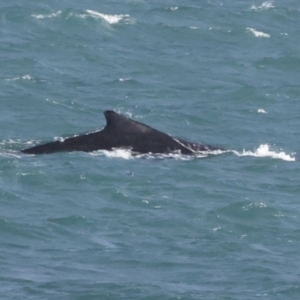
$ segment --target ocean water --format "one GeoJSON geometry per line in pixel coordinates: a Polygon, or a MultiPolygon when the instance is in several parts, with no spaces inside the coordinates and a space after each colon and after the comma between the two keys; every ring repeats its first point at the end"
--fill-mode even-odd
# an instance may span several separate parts
{"type": "Polygon", "coordinates": [[[0,1],[0,295],[1,299],[145,299],[300,299],[300,174],[299,170],[300,86],[300,6],[299,1],[227,0],[148,1],[142,0],[109,1],[47,0],[0,1]],[[127,150],[61,153],[37,156],[20,154],[20,150],[38,143],[102,128],[105,124],[103,110],[111,109],[179,138],[221,146],[229,151],[206,156],[189,157],[178,154],[134,156],[127,150]]]}

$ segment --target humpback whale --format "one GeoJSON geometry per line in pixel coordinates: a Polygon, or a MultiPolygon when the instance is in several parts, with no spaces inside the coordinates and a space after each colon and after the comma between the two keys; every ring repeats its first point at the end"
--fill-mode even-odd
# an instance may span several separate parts
{"type": "Polygon", "coordinates": [[[29,148],[20,151],[26,154],[48,154],[58,152],[66,152],[79,151],[90,152],[98,150],[111,150],[117,148],[129,149],[134,154],[157,153],[170,153],[178,151],[183,154],[194,154],[198,152],[220,150],[225,150],[214,146],[190,142],[175,138],[140,122],[135,121],[113,111],[108,110],[104,112],[107,123],[103,129],[93,132],[67,138],[62,141],[55,141],[39,145],[29,148]]]}

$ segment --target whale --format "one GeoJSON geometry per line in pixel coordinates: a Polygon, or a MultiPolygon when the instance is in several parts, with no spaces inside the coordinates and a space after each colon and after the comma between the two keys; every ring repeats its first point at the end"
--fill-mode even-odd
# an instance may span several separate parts
{"type": "Polygon", "coordinates": [[[103,112],[106,119],[106,126],[101,130],[97,130],[93,132],[77,135],[58,141],[59,140],[37,145],[20,151],[25,154],[49,154],[59,152],[71,152],[76,151],[91,152],[99,150],[128,149],[134,154],[144,154],[149,153],[158,154],[178,152],[185,155],[192,155],[201,152],[207,152],[225,149],[215,146],[191,142],[176,138],[169,135],[140,122],[128,118],[111,110],[103,112]]]}

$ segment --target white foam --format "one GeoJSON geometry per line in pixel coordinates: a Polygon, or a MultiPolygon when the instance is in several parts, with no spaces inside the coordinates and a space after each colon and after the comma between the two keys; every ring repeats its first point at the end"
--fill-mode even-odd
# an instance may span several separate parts
{"type": "Polygon", "coordinates": [[[217,227],[212,229],[214,230],[212,231],[217,231],[222,229],[222,227],[217,227]]]}
{"type": "Polygon", "coordinates": [[[20,153],[12,150],[0,150],[0,156],[3,157],[8,157],[21,158],[21,157],[20,153]]]}
{"type": "Polygon", "coordinates": [[[271,8],[274,8],[273,3],[272,1],[267,1],[265,2],[264,2],[260,5],[262,6],[257,6],[253,5],[251,6],[251,10],[261,11],[262,10],[267,10],[271,8]]]}
{"type": "Polygon", "coordinates": [[[8,139],[6,140],[4,140],[0,141],[0,145],[13,144],[18,144],[22,141],[18,139],[17,140],[9,139],[8,139]]]}
{"type": "Polygon", "coordinates": [[[207,157],[207,155],[200,155],[199,153],[199,156],[193,155],[184,155],[180,153],[165,153],[167,154],[160,153],[162,154],[156,153],[148,153],[144,154],[140,154],[136,155],[137,158],[150,159],[166,159],[185,160],[191,160],[197,158],[195,157],[200,158],[207,157]]]}
{"type": "Polygon", "coordinates": [[[14,81],[22,79],[25,80],[33,80],[35,79],[31,76],[27,74],[26,75],[20,76],[15,77],[10,79],[8,78],[9,79],[5,79],[5,81],[14,81]]]}
{"type": "Polygon", "coordinates": [[[60,10],[58,11],[57,12],[45,15],[39,14],[40,15],[36,15],[32,14],[31,17],[38,19],[52,18],[55,17],[59,16],[62,12],[60,10]]]}
{"type": "Polygon", "coordinates": [[[126,14],[124,15],[122,14],[118,15],[114,15],[104,14],[96,11],[90,10],[86,10],[87,14],[87,15],[85,14],[79,15],[84,18],[88,17],[92,17],[96,19],[100,19],[100,18],[104,20],[110,24],[116,24],[120,22],[122,20],[126,22],[126,23],[130,23],[133,21],[130,19],[130,15],[126,14]]]}
{"type": "Polygon", "coordinates": [[[258,108],[258,113],[267,114],[267,113],[264,109],[260,108],[259,110],[258,108]]]}
{"type": "Polygon", "coordinates": [[[26,176],[34,174],[32,173],[28,173],[24,172],[26,173],[18,173],[15,175],[20,176],[26,176]]]}
{"type": "Polygon", "coordinates": [[[131,151],[127,149],[114,149],[110,151],[106,150],[100,150],[89,153],[94,156],[103,155],[110,158],[122,158],[127,160],[132,159],[134,158],[131,151]]]}
{"type": "Polygon", "coordinates": [[[55,136],[54,139],[54,141],[64,142],[64,140],[67,139],[59,136],[55,136]]]}
{"type": "Polygon", "coordinates": [[[255,37],[259,37],[270,38],[270,35],[266,33],[259,31],[257,31],[257,30],[253,28],[248,27],[246,28],[247,30],[248,31],[254,34],[255,37]]]}
{"type": "Polygon", "coordinates": [[[245,156],[264,157],[271,157],[269,158],[279,159],[287,161],[296,161],[296,158],[294,157],[295,153],[290,154],[290,155],[285,153],[284,151],[280,151],[278,152],[270,150],[270,146],[267,144],[262,144],[255,150],[254,151],[244,150],[241,152],[237,152],[239,151],[232,150],[232,152],[238,156],[245,156]]]}
{"type": "Polygon", "coordinates": [[[261,202],[259,203],[251,203],[246,205],[242,207],[242,210],[247,211],[257,207],[260,208],[265,208],[268,206],[265,203],[261,202]]]}
{"type": "Polygon", "coordinates": [[[134,153],[129,149],[127,149],[117,148],[110,151],[108,150],[100,150],[88,153],[91,155],[96,156],[101,156],[103,155],[110,158],[122,158],[127,160],[136,158],[139,159],[166,159],[185,160],[183,161],[190,160],[207,157],[210,155],[218,155],[231,151],[223,151],[219,150],[213,151],[197,152],[192,155],[184,155],[179,152],[181,151],[177,151],[170,153],[148,153],[138,154],[134,153]]]}
{"type": "MultiPolygon", "coordinates": [[[[129,111],[124,111],[126,110],[122,107],[120,108],[115,110],[116,113],[124,115],[129,118],[132,118],[133,117],[133,113],[129,111]]],[[[139,116],[135,116],[136,119],[142,118],[139,116]]]]}

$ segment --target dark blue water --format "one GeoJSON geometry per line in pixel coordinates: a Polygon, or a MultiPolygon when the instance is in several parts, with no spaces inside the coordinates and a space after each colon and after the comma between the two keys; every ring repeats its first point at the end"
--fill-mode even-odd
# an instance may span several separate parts
{"type": "Polygon", "coordinates": [[[21,1],[0,3],[0,266],[0,293],[2,299],[299,299],[300,295],[300,246],[299,169],[300,87],[299,83],[300,47],[300,7],[297,1],[274,2],[250,1],[149,1],[21,1]],[[111,109],[179,138],[221,146],[229,150],[225,153],[190,158],[179,154],[135,157],[127,150],[101,151],[93,153],[63,153],[39,156],[20,155],[20,150],[40,142],[98,129],[106,125],[103,113],[105,109],[111,109]]]}

